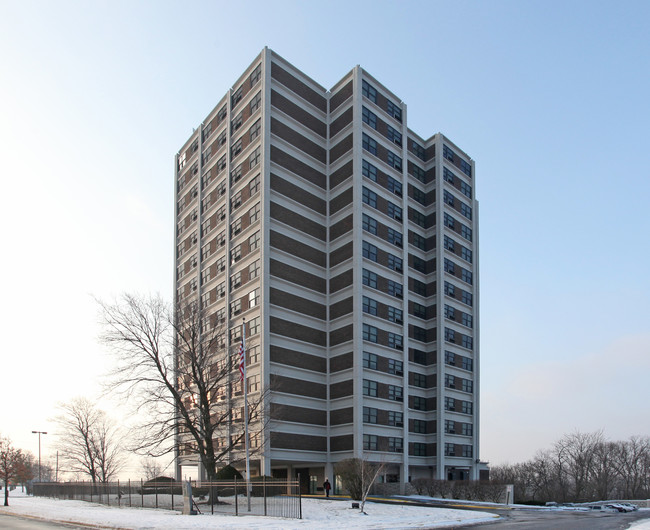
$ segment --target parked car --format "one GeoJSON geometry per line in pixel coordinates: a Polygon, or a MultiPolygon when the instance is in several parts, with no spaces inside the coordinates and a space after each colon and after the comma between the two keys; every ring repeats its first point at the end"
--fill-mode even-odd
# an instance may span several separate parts
{"type": "Polygon", "coordinates": [[[614,503],[611,505],[620,511],[626,512],[630,512],[634,511],[634,509],[631,504],[625,503],[614,503]]]}
{"type": "Polygon", "coordinates": [[[627,510],[622,506],[618,504],[612,503],[614,504],[609,504],[605,505],[605,507],[614,509],[615,510],[619,512],[626,512],[627,510]]]}
{"type": "Polygon", "coordinates": [[[599,512],[604,513],[602,512],[616,513],[619,511],[613,507],[606,505],[593,505],[589,508],[593,511],[599,512]]]}
{"type": "Polygon", "coordinates": [[[631,509],[628,511],[638,511],[638,506],[634,504],[622,502],[620,503],[616,503],[626,507],[631,509]]]}

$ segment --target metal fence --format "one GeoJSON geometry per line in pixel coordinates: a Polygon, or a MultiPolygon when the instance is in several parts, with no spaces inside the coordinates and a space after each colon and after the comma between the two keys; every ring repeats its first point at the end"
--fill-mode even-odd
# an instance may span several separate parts
{"type": "MultiPolygon", "coordinates": [[[[270,479],[263,477],[249,482],[241,480],[206,482],[192,481],[193,504],[192,509],[204,514],[255,515],[294,518],[302,518],[300,487],[298,480],[270,479]]],[[[184,502],[182,482],[172,481],[133,481],[129,480],[104,483],[80,482],[34,483],[33,496],[50,497],[61,499],[80,500],[115,506],[152,508],[182,510],[184,502]]]]}

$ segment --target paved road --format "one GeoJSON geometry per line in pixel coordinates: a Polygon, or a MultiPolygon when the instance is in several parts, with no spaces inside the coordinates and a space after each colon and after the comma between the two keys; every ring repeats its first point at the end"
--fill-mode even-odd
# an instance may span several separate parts
{"type": "Polygon", "coordinates": [[[562,511],[553,511],[513,510],[509,512],[498,513],[503,518],[488,526],[492,528],[526,530],[547,530],[551,529],[574,530],[624,530],[636,521],[650,518],[650,514],[646,512],[616,513],[597,513],[562,511]]]}
{"type": "Polygon", "coordinates": [[[76,525],[64,524],[38,520],[2,514],[0,514],[0,529],[5,530],[58,530],[67,529],[88,530],[88,527],[83,527],[76,525]]]}

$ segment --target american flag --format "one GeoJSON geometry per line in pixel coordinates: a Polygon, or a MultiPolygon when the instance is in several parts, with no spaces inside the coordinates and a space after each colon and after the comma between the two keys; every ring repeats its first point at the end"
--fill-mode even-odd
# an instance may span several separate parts
{"type": "Polygon", "coordinates": [[[245,341],[244,334],[242,331],[242,338],[240,347],[239,352],[239,363],[240,379],[243,383],[245,375],[245,341]]]}

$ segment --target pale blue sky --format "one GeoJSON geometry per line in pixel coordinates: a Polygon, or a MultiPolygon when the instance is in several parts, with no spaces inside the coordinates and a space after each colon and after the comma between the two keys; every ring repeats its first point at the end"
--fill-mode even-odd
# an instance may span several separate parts
{"type": "Polygon", "coordinates": [[[650,6],[649,2],[544,1],[438,2],[336,1],[324,2],[0,1],[0,152],[3,162],[3,250],[2,357],[4,390],[22,398],[21,409],[0,403],[1,431],[29,450],[38,450],[33,430],[52,430],[53,403],[80,394],[92,395],[107,361],[96,341],[96,309],[91,295],[105,297],[127,290],[171,292],[173,276],[173,155],[265,44],[327,88],[358,63],[409,104],[409,126],[424,138],[441,131],[477,160],[476,187],[480,208],[482,399],[482,458],[495,463],[521,461],[569,431],[603,429],[613,440],[649,434],[650,282],[648,277],[650,176],[646,159],[650,113],[650,6]]]}

